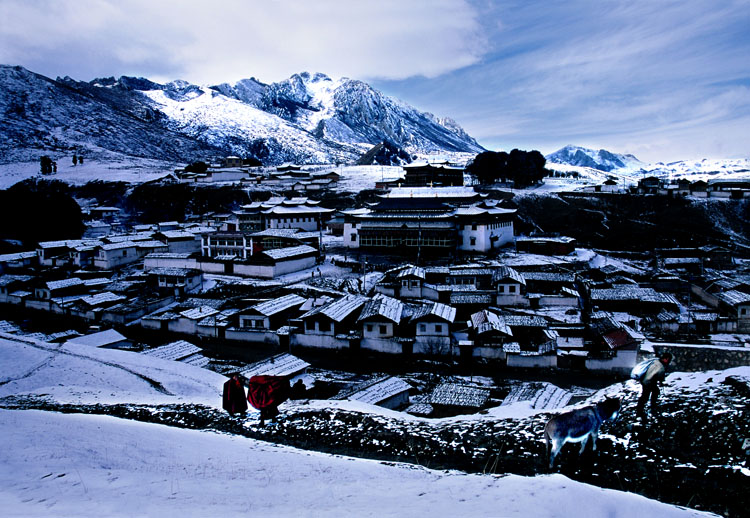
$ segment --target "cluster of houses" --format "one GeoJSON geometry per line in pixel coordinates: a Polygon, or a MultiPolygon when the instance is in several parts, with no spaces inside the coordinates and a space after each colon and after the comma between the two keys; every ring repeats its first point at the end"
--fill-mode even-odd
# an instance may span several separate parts
{"type": "Polygon", "coordinates": [[[250,186],[265,186],[278,190],[289,190],[304,194],[329,189],[336,189],[341,176],[334,171],[317,168],[304,167],[293,164],[286,164],[275,167],[251,167],[243,166],[243,160],[238,157],[229,156],[222,160],[220,164],[209,168],[204,172],[195,172],[178,169],[169,177],[174,181],[185,183],[209,184],[216,183],[239,183],[250,186]]]}

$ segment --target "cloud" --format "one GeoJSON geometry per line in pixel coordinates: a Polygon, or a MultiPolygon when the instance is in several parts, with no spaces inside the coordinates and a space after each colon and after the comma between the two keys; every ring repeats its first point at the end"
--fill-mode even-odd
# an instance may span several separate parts
{"type": "Polygon", "coordinates": [[[443,76],[440,89],[431,89],[429,82],[379,83],[384,90],[441,114],[440,105],[485,147],[504,149],[525,146],[543,148],[571,143],[599,147],[613,145],[613,151],[632,152],[637,148],[648,153],[646,160],[679,158],[677,153],[687,152],[691,155],[710,151],[747,156],[748,150],[734,134],[750,111],[749,85],[750,56],[750,6],[747,1],[718,0],[668,1],[633,0],[629,2],[547,2],[543,5],[521,1],[477,3],[484,29],[492,35],[488,41],[490,49],[480,63],[443,76]],[[652,143],[661,142],[658,150],[652,143]]]}
{"type": "Polygon", "coordinates": [[[474,8],[462,0],[439,0],[432,2],[408,2],[392,0],[353,2],[342,0],[248,2],[243,0],[225,0],[218,2],[163,0],[130,0],[126,2],[98,0],[1,0],[0,62],[18,64],[47,75],[69,75],[83,80],[104,75],[146,75],[162,80],[181,78],[200,83],[230,82],[251,76],[268,81],[277,81],[302,70],[322,71],[334,76],[399,79],[414,76],[433,77],[478,62],[487,46],[474,8]]]}

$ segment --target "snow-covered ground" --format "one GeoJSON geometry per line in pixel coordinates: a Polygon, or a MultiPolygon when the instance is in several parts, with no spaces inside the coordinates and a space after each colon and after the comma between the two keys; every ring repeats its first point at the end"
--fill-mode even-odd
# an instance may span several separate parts
{"type": "MultiPolygon", "coordinates": [[[[4,440],[0,453],[0,505],[5,516],[198,516],[247,513],[286,516],[417,516],[429,513],[439,516],[662,516],[706,516],[699,512],[663,504],[633,494],[598,488],[556,474],[532,477],[480,475],[432,470],[413,465],[387,463],[309,452],[230,435],[173,428],[95,415],[72,415],[30,410],[0,410],[0,435],[4,440]]],[[[121,351],[46,344],[3,335],[0,339],[0,397],[28,394],[59,401],[158,403],[174,401],[219,405],[223,377],[210,371],[121,351]]]]}
{"type": "Polygon", "coordinates": [[[52,156],[53,160],[57,160],[57,172],[48,176],[40,176],[40,161],[21,162],[6,164],[0,164],[0,189],[4,189],[29,178],[36,177],[51,180],[57,180],[76,185],[81,185],[94,180],[113,182],[142,183],[160,178],[174,171],[175,168],[185,166],[167,162],[147,159],[127,157],[115,157],[111,159],[85,159],[84,164],[72,166],[72,154],[60,157],[52,156]]]}

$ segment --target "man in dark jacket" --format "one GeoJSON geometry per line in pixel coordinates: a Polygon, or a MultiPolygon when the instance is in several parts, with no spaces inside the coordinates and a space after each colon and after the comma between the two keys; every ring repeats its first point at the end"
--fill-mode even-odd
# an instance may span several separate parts
{"type": "Polygon", "coordinates": [[[248,407],[244,388],[239,378],[239,373],[233,373],[228,381],[223,384],[223,408],[231,414],[239,413],[244,414],[248,407]]]}
{"type": "Polygon", "coordinates": [[[655,416],[659,414],[658,407],[658,398],[660,391],[660,386],[664,381],[666,374],[666,368],[671,361],[672,357],[671,353],[666,352],[660,355],[658,361],[652,361],[651,363],[638,380],[642,387],[642,392],[637,404],[636,416],[643,416],[645,413],[645,406],[647,401],[651,398],[651,414],[655,416]]]}

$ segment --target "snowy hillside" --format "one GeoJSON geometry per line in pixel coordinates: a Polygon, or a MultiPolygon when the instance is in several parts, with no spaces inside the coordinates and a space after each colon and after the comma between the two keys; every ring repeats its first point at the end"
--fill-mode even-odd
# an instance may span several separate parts
{"type": "MultiPolygon", "coordinates": [[[[5,409],[0,410],[0,430],[4,446],[0,451],[0,499],[4,516],[198,516],[255,512],[285,516],[339,516],[344,512],[358,516],[417,516],[428,513],[449,516],[600,516],[629,517],[633,515],[670,517],[707,516],[702,513],[656,502],[631,493],[597,488],[556,474],[532,477],[467,474],[456,471],[436,471],[412,464],[386,463],[304,451],[228,434],[191,430],[114,418],[109,416],[22,410],[24,397],[48,401],[88,401],[106,405],[117,402],[156,404],[172,399],[186,404],[218,405],[222,377],[209,371],[126,352],[46,344],[7,335],[0,337],[0,402],[5,409]]],[[[243,418],[230,418],[239,426],[255,426],[253,415],[243,425],[243,418]]],[[[144,416],[150,407],[140,407],[144,416]]],[[[376,415],[380,408],[370,407],[376,415]]]]}
{"type": "Polygon", "coordinates": [[[645,174],[675,179],[686,178],[692,181],[702,180],[706,181],[713,178],[750,177],[750,159],[707,159],[666,163],[659,162],[647,165],[643,167],[645,174]]]}
{"type": "Polygon", "coordinates": [[[269,165],[287,162],[310,163],[355,163],[366,150],[386,139],[414,154],[455,153],[475,153],[483,150],[455,121],[419,111],[399,101],[389,98],[363,82],[347,79],[333,81],[323,74],[297,74],[284,81],[267,85],[252,79],[209,87],[198,86],[179,80],[162,85],[143,78],[106,78],[83,82],[66,77],[53,80],[19,67],[0,66],[0,138],[7,144],[0,152],[0,163],[37,159],[42,154],[83,152],[90,159],[122,155],[163,160],[206,160],[231,154],[257,157],[269,165]]]}

